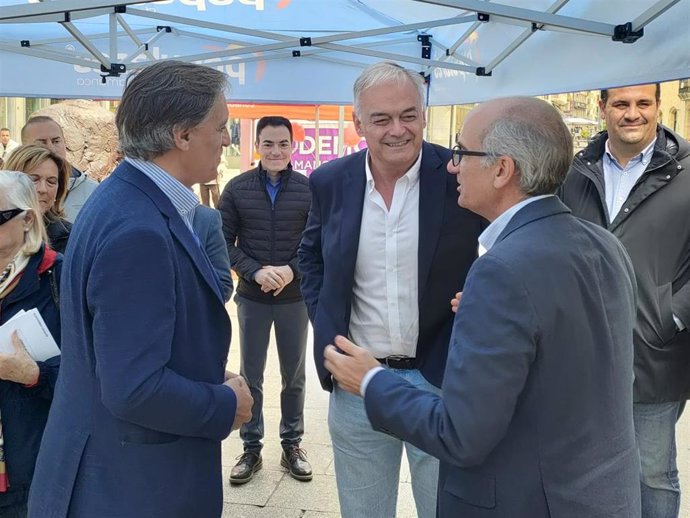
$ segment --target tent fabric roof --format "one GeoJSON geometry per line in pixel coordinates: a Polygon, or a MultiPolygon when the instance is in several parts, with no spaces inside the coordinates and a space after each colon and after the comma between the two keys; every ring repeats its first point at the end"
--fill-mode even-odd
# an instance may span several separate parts
{"type": "Polygon", "coordinates": [[[229,73],[232,101],[252,103],[349,104],[352,100],[351,84],[364,67],[379,60],[394,60],[429,77],[428,103],[437,105],[476,102],[499,96],[544,94],[684,78],[690,76],[690,35],[690,0],[432,0],[166,0],[136,4],[131,0],[23,0],[0,0],[0,95],[36,97],[120,98],[128,73],[156,60],[173,58],[213,65],[229,73]]]}

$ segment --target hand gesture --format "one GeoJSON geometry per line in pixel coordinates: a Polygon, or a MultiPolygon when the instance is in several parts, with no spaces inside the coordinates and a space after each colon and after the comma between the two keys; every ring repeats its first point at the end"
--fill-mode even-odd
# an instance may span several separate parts
{"type": "Polygon", "coordinates": [[[453,313],[457,313],[462,296],[462,292],[457,292],[454,298],[450,300],[451,309],[453,313]]]}
{"type": "Polygon", "coordinates": [[[335,344],[342,353],[337,350],[335,346],[329,344],[326,348],[324,354],[325,359],[324,364],[327,370],[331,372],[341,388],[355,395],[361,395],[360,390],[362,380],[367,372],[373,368],[381,365],[366,349],[361,348],[342,336],[336,336],[335,340],[335,344]]]}
{"type": "Polygon", "coordinates": [[[0,353],[0,379],[6,380],[26,385],[30,385],[34,384],[38,381],[39,373],[39,368],[36,362],[31,358],[16,331],[12,332],[12,341],[14,352],[10,354],[0,353]]]}
{"type": "Polygon", "coordinates": [[[249,422],[252,416],[251,411],[253,404],[253,399],[249,390],[249,388],[242,376],[235,376],[227,380],[224,384],[232,389],[235,394],[237,403],[234,421],[232,427],[232,431],[240,428],[242,424],[249,422]]]}

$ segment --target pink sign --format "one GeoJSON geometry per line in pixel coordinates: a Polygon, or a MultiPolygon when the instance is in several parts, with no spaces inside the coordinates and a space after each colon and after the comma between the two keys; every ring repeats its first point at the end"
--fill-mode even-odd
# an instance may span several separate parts
{"type": "MultiPolygon", "coordinates": [[[[315,128],[305,127],[305,138],[300,142],[294,142],[291,160],[293,169],[301,171],[308,175],[317,167],[317,155],[318,153],[319,163],[322,164],[331,160],[338,158],[338,145],[339,137],[337,128],[319,128],[319,137],[317,143],[315,128]]],[[[362,149],[366,148],[366,143],[363,138],[356,146],[343,146],[343,156],[354,153],[362,149]]]]}

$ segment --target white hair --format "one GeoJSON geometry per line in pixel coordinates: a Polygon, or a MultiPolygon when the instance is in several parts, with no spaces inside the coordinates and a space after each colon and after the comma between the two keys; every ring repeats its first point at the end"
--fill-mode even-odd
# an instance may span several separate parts
{"type": "Polygon", "coordinates": [[[47,236],[35,188],[31,179],[26,173],[2,170],[0,174],[0,207],[4,206],[5,210],[15,208],[34,212],[33,222],[25,234],[25,239],[21,251],[26,255],[32,255],[38,251],[43,243],[47,241],[47,236]]]}

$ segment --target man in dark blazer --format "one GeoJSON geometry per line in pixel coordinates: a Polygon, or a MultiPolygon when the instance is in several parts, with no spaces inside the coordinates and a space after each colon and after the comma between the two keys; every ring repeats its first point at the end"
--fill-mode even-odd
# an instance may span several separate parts
{"type": "Polygon", "coordinates": [[[545,102],[530,98],[510,98],[487,103],[474,110],[467,118],[448,168],[460,184],[459,204],[482,215],[492,222],[479,239],[486,252],[473,264],[459,302],[441,396],[421,391],[379,367],[367,352],[340,336],[335,343],[344,354],[331,345],[325,351],[326,365],[342,388],[364,396],[367,413],[373,427],[409,441],[440,459],[438,516],[442,518],[635,518],[640,516],[639,468],[632,421],[633,352],[631,342],[636,292],[632,265],[621,244],[604,229],[578,219],[552,194],[565,178],[572,154],[572,139],[558,112],[545,102]]]}
{"type": "Polygon", "coordinates": [[[64,332],[61,370],[30,493],[29,516],[33,518],[149,518],[154,516],[216,518],[222,513],[221,440],[249,418],[252,400],[244,380],[225,373],[231,331],[220,282],[192,224],[198,200],[190,187],[215,176],[223,146],[228,146],[225,76],[212,68],[166,60],[144,69],[128,82],[116,118],[125,160],[88,201],[73,229],[74,246],[68,246],[62,280],[61,309],[64,332]]]}
{"type": "MultiPolygon", "coordinates": [[[[395,515],[402,441],[371,431],[361,400],[334,386],[323,364],[323,348],[340,333],[358,338],[387,368],[425,390],[438,391],[442,380],[453,317],[449,302],[458,289],[462,289],[467,271],[476,257],[477,239],[484,222],[479,216],[457,206],[455,181],[443,170],[450,157],[449,149],[423,142],[425,85],[418,74],[391,63],[379,63],[362,72],[354,87],[356,130],[366,138],[369,149],[325,164],[311,174],[312,206],[299,251],[302,291],[314,329],[314,355],[322,388],[330,391],[329,418],[341,512],[344,517],[388,518],[395,515]]],[[[419,518],[435,515],[438,462],[410,444],[405,444],[419,518]]]]}

